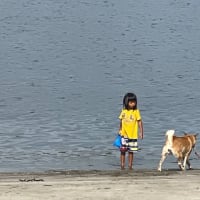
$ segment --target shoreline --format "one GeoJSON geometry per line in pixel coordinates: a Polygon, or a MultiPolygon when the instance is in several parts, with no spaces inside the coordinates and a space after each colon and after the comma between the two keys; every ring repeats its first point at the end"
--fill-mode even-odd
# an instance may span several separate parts
{"type": "Polygon", "coordinates": [[[49,200],[61,200],[65,199],[76,200],[96,199],[99,200],[103,199],[110,200],[123,199],[136,198],[146,200],[171,200],[179,198],[183,200],[196,200],[199,198],[200,188],[200,169],[181,171],[173,169],[171,170],[166,170],[159,172],[156,170],[99,170],[70,170],[66,171],[58,170],[53,170],[45,172],[32,172],[24,173],[20,172],[6,173],[0,173],[0,191],[1,189],[0,198],[2,200],[9,200],[13,199],[24,200],[44,200],[45,198],[49,200]]]}
{"type": "Polygon", "coordinates": [[[140,179],[138,178],[159,177],[181,176],[184,175],[200,175],[200,169],[196,169],[183,171],[175,169],[164,170],[160,172],[156,170],[149,170],[145,169],[139,170],[130,170],[126,169],[128,170],[50,170],[42,172],[0,172],[0,182],[7,181],[12,181],[22,180],[26,181],[27,178],[27,182],[32,179],[32,181],[37,181],[41,180],[45,181],[45,178],[57,179],[60,178],[58,179],[64,178],[62,179],[71,178],[81,178],[102,177],[108,177],[112,178],[113,177],[126,178],[130,177],[140,179]]]}
{"type": "Polygon", "coordinates": [[[127,169],[121,170],[122,169],[101,170],[95,169],[81,170],[77,169],[73,170],[73,169],[68,170],[60,169],[57,170],[55,169],[43,171],[23,171],[25,172],[20,171],[16,171],[0,172],[0,176],[5,175],[30,175],[28,174],[37,175],[55,175],[59,174],[66,175],[72,175],[76,176],[81,175],[95,175],[93,174],[100,175],[117,175],[115,174],[122,175],[131,175],[129,174],[135,175],[139,174],[139,175],[143,174],[148,175],[157,175],[168,174],[168,175],[172,174],[187,173],[192,173],[190,174],[196,173],[200,173],[200,169],[197,168],[189,170],[190,169],[183,171],[177,168],[172,168],[168,169],[163,169],[161,172],[155,169],[135,169],[131,170],[127,169]]]}

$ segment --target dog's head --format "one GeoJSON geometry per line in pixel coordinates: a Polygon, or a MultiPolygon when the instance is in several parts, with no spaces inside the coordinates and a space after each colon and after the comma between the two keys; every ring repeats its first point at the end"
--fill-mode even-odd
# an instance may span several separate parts
{"type": "Polygon", "coordinates": [[[196,143],[198,134],[194,134],[184,133],[185,136],[190,140],[192,144],[192,148],[194,148],[196,143]]]}

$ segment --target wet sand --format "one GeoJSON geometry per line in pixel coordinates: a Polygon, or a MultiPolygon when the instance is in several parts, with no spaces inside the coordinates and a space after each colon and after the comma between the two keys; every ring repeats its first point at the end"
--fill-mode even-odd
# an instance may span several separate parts
{"type": "Polygon", "coordinates": [[[175,199],[188,200],[200,200],[200,170],[192,170],[183,172],[174,170],[159,172],[152,170],[138,170],[130,171],[126,170],[122,171],[118,170],[108,171],[78,171],[50,171],[42,173],[0,173],[0,200],[42,200],[46,199],[51,200],[64,200],[68,199],[73,200],[84,199],[90,200],[97,199],[113,200],[132,199],[155,200],[171,200],[175,199]]]}

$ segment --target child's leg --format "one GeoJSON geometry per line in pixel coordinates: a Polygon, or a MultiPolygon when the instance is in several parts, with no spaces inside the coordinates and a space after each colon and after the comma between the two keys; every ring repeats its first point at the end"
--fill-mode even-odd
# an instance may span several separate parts
{"type": "Polygon", "coordinates": [[[129,152],[128,155],[128,159],[129,165],[128,163],[129,169],[132,169],[133,161],[133,152],[129,152]]]}
{"type": "Polygon", "coordinates": [[[121,164],[121,169],[125,169],[125,152],[121,152],[120,160],[121,164]]]}

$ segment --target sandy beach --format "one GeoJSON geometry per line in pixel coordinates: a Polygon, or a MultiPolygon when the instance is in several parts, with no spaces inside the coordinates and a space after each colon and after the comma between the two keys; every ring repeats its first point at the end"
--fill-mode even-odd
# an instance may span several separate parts
{"type": "Polygon", "coordinates": [[[127,199],[160,200],[160,199],[165,200],[179,199],[186,200],[200,200],[200,170],[194,170],[182,172],[173,170],[169,171],[158,172],[153,170],[125,171],[116,170],[112,171],[50,171],[43,173],[0,173],[0,200],[42,200],[46,199],[51,200],[60,200],[69,199],[73,200],[84,199],[106,199],[110,200],[119,199],[117,200],[127,199]]]}

